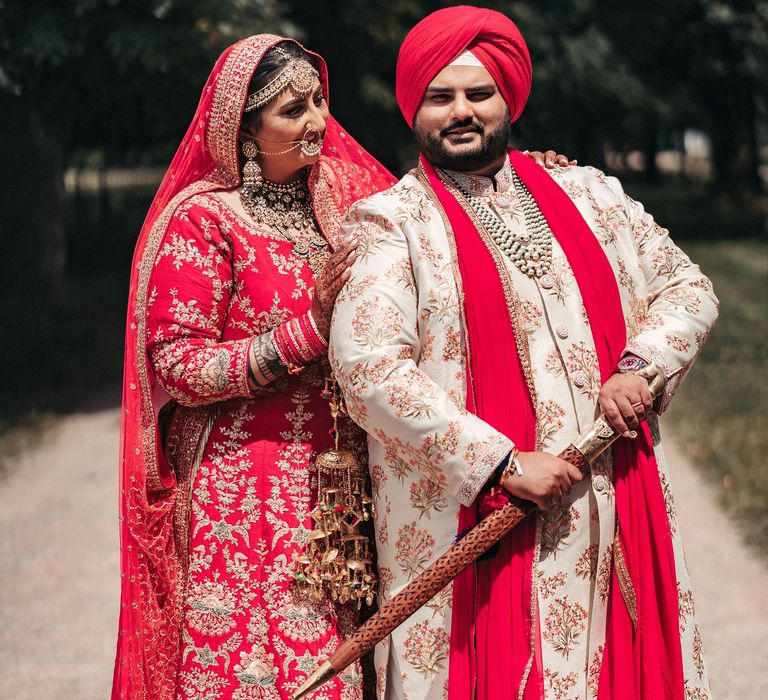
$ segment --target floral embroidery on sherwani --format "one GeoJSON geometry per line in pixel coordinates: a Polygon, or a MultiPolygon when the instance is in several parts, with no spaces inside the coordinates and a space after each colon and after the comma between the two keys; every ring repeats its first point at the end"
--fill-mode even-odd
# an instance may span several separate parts
{"type": "MultiPolygon", "coordinates": [[[[330,355],[353,417],[368,431],[374,490],[378,512],[376,529],[383,598],[389,598],[450,545],[457,531],[458,504],[470,502],[494,467],[501,443],[493,431],[465,411],[467,350],[455,261],[445,225],[414,172],[391,189],[357,204],[347,219],[347,234],[362,236],[365,253],[354,264],[350,285],[338,296],[330,355]]],[[[637,202],[625,195],[618,181],[592,168],[557,168],[550,174],[572,199],[601,244],[616,276],[628,330],[627,350],[658,363],[667,374],[682,367],[658,402],[659,412],[665,408],[701,346],[718,312],[709,281],[637,202]]],[[[546,700],[590,700],[596,696],[602,658],[617,527],[611,458],[609,454],[594,465],[591,479],[581,481],[561,505],[538,517],[541,556],[535,568],[544,691],[546,700]]],[[[519,300],[520,326],[527,336],[537,405],[539,447],[556,454],[595,417],[600,378],[594,345],[575,278],[559,245],[554,241],[552,265],[547,280],[533,281],[506,260],[519,300]]],[[[442,608],[424,607],[376,649],[380,696],[425,700],[445,697],[447,662],[440,655],[451,625],[449,592],[442,608]]],[[[682,645],[688,696],[707,697],[708,682],[674,510],[667,467],[655,417],[649,420],[671,526],[680,594],[682,645]]],[[[484,198],[511,228],[525,226],[507,162],[495,181],[452,174],[460,189],[484,198]]]]}
{"type": "MultiPolygon", "coordinates": [[[[183,425],[194,411],[209,410],[210,425],[202,443],[181,444],[178,453],[198,453],[190,489],[188,523],[176,535],[188,541],[188,578],[184,596],[182,653],[177,696],[186,700],[289,698],[292,692],[340,642],[342,627],[355,623],[352,613],[337,609],[326,599],[314,603],[293,594],[293,556],[302,551],[312,525],[309,513],[315,503],[313,459],[317,451],[331,446],[329,406],[320,396],[324,371],[320,366],[310,367],[297,377],[284,378],[254,394],[247,384],[247,354],[251,338],[310,308],[313,275],[305,259],[294,254],[292,242],[274,232],[245,222],[214,193],[184,200],[173,216],[155,262],[150,287],[153,291],[147,319],[150,358],[162,387],[177,404],[169,429],[170,437],[184,435],[183,425]]],[[[360,670],[356,664],[325,689],[323,697],[349,700],[363,697],[360,670]]],[[[358,430],[352,437],[357,450],[363,448],[358,430]]]]}

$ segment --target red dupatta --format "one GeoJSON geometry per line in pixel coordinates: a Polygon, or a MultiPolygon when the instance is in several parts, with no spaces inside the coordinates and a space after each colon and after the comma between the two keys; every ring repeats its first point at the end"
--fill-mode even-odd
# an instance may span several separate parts
{"type": "MultiPolygon", "coordinates": [[[[238,158],[238,133],[249,82],[264,53],[284,37],[265,34],[246,38],[223,51],[206,83],[196,113],[151,205],[136,245],[131,274],[126,331],[120,463],[121,607],[112,694],[113,700],[142,698],[168,700],[175,697],[180,651],[181,606],[185,576],[172,525],[178,494],[175,474],[165,459],[158,423],[158,413],[168,399],[154,379],[146,352],[146,309],[150,296],[149,277],[169,220],[179,204],[194,194],[237,187],[241,182],[238,158]]],[[[393,185],[393,177],[330,117],[327,123],[321,159],[310,170],[309,185],[318,224],[332,245],[338,240],[343,213],[356,200],[393,185]]],[[[323,59],[315,54],[322,84],[328,89],[327,70],[323,59]]]]}
{"type": "MultiPolygon", "coordinates": [[[[613,571],[603,661],[599,679],[599,699],[682,700],[684,692],[678,625],[677,587],[671,536],[649,430],[645,425],[636,441],[620,440],[613,452],[616,505],[621,545],[636,596],[636,630],[613,571]]],[[[535,521],[529,518],[502,541],[495,557],[480,562],[455,580],[453,593],[449,693],[450,700],[488,700],[517,696],[522,685],[524,700],[540,699],[544,694],[538,621],[532,578],[535,549],[535,521]]],[[[495,253],[485,244],[473,222],[440,180],[433,166],[422,157],[421,165],[447,217],[455,240],[463,293],[468,342],[468,409],[511,438],[522,451],[536,450],[534,394],[518,344],[526,341],[521,333],[515,337],[512,291],[495,253]]],[[[511,163],[537,203],[568,260],[579,287],[590,324],[603,383],[613,373],[627,340],[624,316],[615,276],[602,248],[569,197],[545,171],[516,150],[509,153],[511,163]]],[[[476,522],[475,508],[461,508],[459,532],[476,522]]]]}

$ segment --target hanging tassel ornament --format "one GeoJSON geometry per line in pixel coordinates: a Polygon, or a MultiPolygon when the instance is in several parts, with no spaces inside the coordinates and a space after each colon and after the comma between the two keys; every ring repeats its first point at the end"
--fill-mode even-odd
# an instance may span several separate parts
{"type": "Polygon", "coordinates": [[[317,601],[327,595],[342,604],[355,600],[359,609],[363,600],[371,606],[376,592],[377,578],[373,570],[369,537],[360,532],[360,524],[371,520],[375,512],[373,501],[366,490],[365,472],[351,451],[339,449],[338,418],[347,415],[339,388],[333,377],[327,377],[321,396],[328,400],[333,421],[334,448],[323,451],[316,458],[318,485],[317,505],[311,513],[315,526],[309,536],[306,552],[297,558],[295,576],[300,589],[317,601]]]}

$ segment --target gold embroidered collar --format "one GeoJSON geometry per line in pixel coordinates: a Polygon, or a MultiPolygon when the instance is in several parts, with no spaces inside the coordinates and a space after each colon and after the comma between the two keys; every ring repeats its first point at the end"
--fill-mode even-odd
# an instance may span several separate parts
{"type": "Polygon", "coordinates": [[[476,175],[471,175],[457,171],[445,169],[444,173],[453,181],[463,194],[475,197],[490,197],[495,194],[510,193],[514,192],[511,166],[508,158],[505,158],[503,165],[493,178],[476,175]]]}

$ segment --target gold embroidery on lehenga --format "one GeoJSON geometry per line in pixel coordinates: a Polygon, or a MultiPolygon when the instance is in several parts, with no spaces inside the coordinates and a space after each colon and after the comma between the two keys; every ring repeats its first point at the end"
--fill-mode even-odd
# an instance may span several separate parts
{"type": "Polygon", "coordinates": [[[176,473],[177,487],[173,520],[177,550],[185,582],[188,574],[189,562],[190,514],[192,486],[218,412],[217,406],[191,408],[177,407],[166,443],[166,450],[170,464],[176,473]]]}
{"type": "MultiPolygon", "coordinates": [[[[158,593],[157,615],[170,630],[180,620],[183,633],[182,665],[194,658],[187,680],[194,686],[193,692],[218,696],[231,682],[235,697],[282,697],[310,668],[314,655],[328,656],[339,642],[336,619],[327,606],[303,608],[279,584],[291,575],[279,552],[262,580],[258,561],[273,553],[275,542],[255,534],[253,523],[260,522],[265,509],[255,485],[259,464],[246,462],[245,429],[235,424],[239,412],[274,398],[242,398],[218,404],[235,419],[222,425],[211,408],[182,408],[190,417],[185,427],[182,418],[178,428],[188,435],[167,445],[174,455],[170,462],[177,467],[175,492],[168,485],[171,480],[161,469],[160,436],[155,420],[156,380],[147,351],[151,340],[158,341],[164,336],[150,337],[149,310],[156,308],[158,294],[149,285],[169,225],[180,206],[196,195],[236,186],[239,181],[235,145],[241,105],[240,85],[247,86],[247,70],[252,71],[265,50],[281,37],[263,37],[244,41],[233,50],[213,83],[216,91],[207,144],[218,167],[181,191],[166,205],[148,233],[134,273],[135,303],[129,322],[137,335],[134,345],[138,378],[130,389],[138,389],[143,419],[137,454],[141,454],[146,472],[146,487],[136,478],[125,488],[137,491],[127,499],[129,509],[149,496],[149,504],[175,511],[168,550],[160,556],[181,558],[186,573],[203,572],[202,581],[192,581],[188,591],[189,626],[183,624],[181,583],[176,580],[158,593]],[[226,510],[233,485],[224,478],[215,484],[208,478],[197,478],[196,465],[214,467],[226,476],[227,470],[252,469],[237,486],[239,522],[229,523],[224,516],[206,520],[206,514],[196,511],[196,499],[216,493],[226,510]],[[309,656],[286,646],[293,637],[314,633],[317,646],[309,656]],[[238,611],[247,611],[247,624],[224,640],[238,611]],[[265,628],[276,615],[279,619],[271,648],[264,647],[265,628]],[[200,629],[212,635],[195,647],[189,631],[200,629]],[[199,533],[190,552],[190,519],[210,536],[199,533]],[[219,556],[223,575],[207,577],[214,556],[219,556]],[[256,591],[264,587],[263,603],[254,604],[256,591]],[[277,682],[279,665],[287,680],[277,682]],[[231,450],[229,460],[219,449],[231,450]],[[225,485],[220,494],[214,488],[225,485]],[[180,544],[176,553],[173,540],[180,544]]],[[[317,409],[311,402],[309,408],[286,418],[297,425],[286,445],[284,432],[275,443],[282,448],[274,466],[287,472],[294,466],[297,473],[285,483],[270,484],[283,504],[274,512],[278,541],[289,551],[302,543],[303,522],[285,524],[282,508],[305,518],[311,494],[305,460],[314,436],[305,424],[317,409]]],[[[175,636],[168,645],[169,655],[160,651],[150,662],[147,675],[174,679],[180,662],[175,636]]],[[[279,392],[288,393],[294,388],[308,400],[308,386],[321,382],[322,370],[313,367],[292,383],[286,379],[279,392]]],[[[282,311],[291,315],[294,305],[285,306],[277,299],[270,310],[269,298],[254,309],[253,324],[268,323],[282,311]]],[[[339,697],[360,698],[359,669],[351,669],[337,684],[339,697]]],[[[235,357],[230,370],[239,376],[224,376],[222,363],[214,364],[206,376],[214,388],[226,380],[247,382],[246,371],[237,372],[235,357]]],[[[242,281],[237,265],[252,266],[255,258],[247,252],[233,266],[233,301],[242,281]]],[[[250,341],[241,328],[224,352],[250,341]]],[[[136,642],[148,650],[158,643],[148,634],[136,642]]],[[[238,312],[241,323],[247,323],[249,299],[238,312]]],[[[231,230],[222,225],[220,229],[228,242],[231,230]]],[[[155,605],[154,592],[148,593],[149,603],[155,605]]],[[[130,510],[123,517],[137,519],[130,510]]],[[[226,315],[234,310],[231,301],[226,315]]]]}
{"type": "MultiPolygon", "coordinates": [[[[134,322],[137,328],[136,341],[136,359],[141,365],[138,372],[143,415],[154,417],[152,390],[150,386],[150,371],[147,352],[147,333],[148,287],[153,267],[168,225],[179,204],[192,195],[218,187],[215,183],[201,179],[183,190],[170,201],[151,229],[142,256],[137,265],[136,300],[134,322]]],[[[142,427],[142,443],[146,470],[147,492],[162,491],[164,487],[160,478],[157,460],[157,439],[156,426],[153,420],[142,427]]]]}

